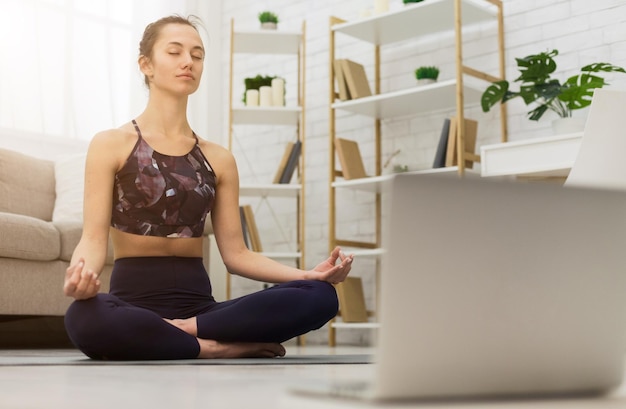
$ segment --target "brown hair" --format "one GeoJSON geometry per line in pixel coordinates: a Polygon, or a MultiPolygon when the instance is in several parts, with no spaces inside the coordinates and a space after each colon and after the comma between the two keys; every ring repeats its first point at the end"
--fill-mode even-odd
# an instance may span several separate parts
{"type": "MultiPolygon", "coordinates": [[[[150,59],[152,56],[154,45],[163,27],[169,24],[181,24],[191,26],[197,31],[199,30],[197,26],[200,19],[195,16],[184,17],[179,15],[170,15],[155,21],[147,25],[145,29],[141,40],[139,44],[139,55],[150,59]]],[[[149,88],[149,81],[148,77],[144,75],[144,82],[149,88]]]]}

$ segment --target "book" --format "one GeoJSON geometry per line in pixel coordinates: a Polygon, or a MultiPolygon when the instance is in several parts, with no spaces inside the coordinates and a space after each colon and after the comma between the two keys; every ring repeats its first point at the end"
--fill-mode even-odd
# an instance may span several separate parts
{"type": "Polygon", "coordinates": [[[337,285],[336,287],[340,308],[340,314],[344,322],[368,322],[368,316],[365,301],[362,280],[360,277],[347,277],[345,281],[337,285]]]}
{"type": "Polygon", "coordinates": [[[256,252],[262,252],[262,247],[256,223],[252,209],[251,205],[242,205],[245,223],[249,237],[250,243],[250,249],[256,252]]]}
{"type": "MultiPolygon", "coordinates": [[[[447,151],[446,154],[446,166],[455,166],[458,164],[457,153],[457,118],[451,117],[450,122],[447,151]]],[[[465,118],[464,122],[465,146],[465,152],[473,155],[475,150],[477,134],[477,121],[465,118]]],[[[473,168],[473,160],[465,160],[465,168],[473,168]]]]}
{"type": "Polygon", "coordinates": [[[249,249],[250,248],[249,235],[246,222],[245,219],[244,211],[242,206],[239,206],[240,220],[242,229],[242,233],[245,246],[249,249]]]}
{"type": "Polygon", "coordinates": [[[279,180],[279,183],[286,184],[290,183],[294,172],[297,167],[299,160],[302,144],[301,140],[297,140],[293,145],[288,158],[287,163],[285,167],[279,180]]]}
{"type": "Polygon", "coordinates": [[[336,79],[338,90],[338,95],[340,100],[343,101],[351,99],[351,97],[347,85],[345,77],[343,73],[342,63],[340,59],[336,59],[333,64],[335,77],[336,79]]]}
{"type": "Polygon", "coordinates": [[[348,59],[341,59],[342,72],[343,72],[351,99],[355,99],[365,97],[372,95],[365,71],[364,66],[348,59]]]}
{"type": "Polygon", "coordinates": [[[278,167],[273,180],[273,183],[279,183],[282,177],[286,167],[293,148],[294,144],[293,142],[288,142],[278,167]]]}
{"type": "Polygon", "coordinates": [[[335,145],[342,171],[343,178],[347,180],[367,177],[357,141],[340,138],[335,138],[335,145]]]}
{"type": "Polygon", "coordinates": [[[447,148],[449,135],[450,123],[450,119],[446,118],[444,121],[438,145],[436,151],[433,164],[433,168],[441,168],[446,166],[446,162],[447,148]]]}

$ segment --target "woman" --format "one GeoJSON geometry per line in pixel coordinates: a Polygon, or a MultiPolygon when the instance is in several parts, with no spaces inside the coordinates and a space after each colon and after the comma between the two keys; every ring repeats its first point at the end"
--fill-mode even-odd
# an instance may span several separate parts
{"type": "Polygon", "coordinates": [[[246,248],[243,240],[239,212],[239,182],[235,160],[229,151],[216,144],[197,138],[186,118],[188,96],[198,89],[203,69],[204,48],[196,27],[189,19],[171,15],[148,25],[141,41],[138,63],[149,89],[149,99],[145,110],[129,124],[96,134],[89,146],[85,171],[84,230],[66,273],[63,293],[75,299],[65,315],[66,329],[74,344],[90,357],[96,359],[164,359],[284,356],[285,351],[280,343],[322,326],[336,315],[338,305],[334,284],[344,281],[354,260],[335,248],[327,259],[308,272],[280,264],[246,248]],[[228,271],[252,279],[280,284],[254,294],[219,303],[211,296],[211,285],[202,263],[202,230],[209,211],[218,247],[228,271]],[[113,243],[115,259],[109,294],[98,294],[100,283],[98,277],[104,265],[109,234],[113,243]]]}

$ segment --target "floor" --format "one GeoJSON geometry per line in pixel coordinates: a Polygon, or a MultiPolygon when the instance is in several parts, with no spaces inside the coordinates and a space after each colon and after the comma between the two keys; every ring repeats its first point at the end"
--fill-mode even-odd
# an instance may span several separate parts
{"type": "MultiPolygon", "coordinates": [[[[314,398],[296,395],[290,391],[293,386],[316,385],[335,380],[365,380],[373,374],[374,364],[342,364],[338,365],[212,365],[72,366],[0,366],[0,409],[100,409],[148,408],[152,409],[221,408],[297,408],[361,408],[366,407],[409,408],[488,408],[493,409],[560,408],[564,409],[601,408],[626,408],[626,388],[622,387],[616,395],[598,400],[576,399],[464,402],[401,403],[378,405],[326,398],[314,398]]],[[[372,354],[371,348],[341,346],[336,348],[321,346],[296,347],[287,346],[288,354],[372,354]]],[[[1,350],[0,355],[42,353],[42,350],[1,350]]],[[[46,354],[76,354],[71,350],[45,350],[46,354]]]]}
{"type": "MultiPolygon", "coordinates": [[[[343,379],[364,378],[371,374],[372,364],[348,365],[335,365],[259,365],[209,366],[205,365],[123,366],[34,366],[0,367],[0,409],[61,408],[65,409],[132,408],[169,409],[204,408],[282,408],[290,385],[319,382],[329,379],[343,379]]],[[[313,346],[299,347],[287,346],[288,354],[364,354],[373,352],[370,348],[356,347],[331,348],[324,346],[313,346]]],[[[1,350],[0,355],[21,354],[39,354],[74,355],[76,351],[66,350],[1,350]]]]}

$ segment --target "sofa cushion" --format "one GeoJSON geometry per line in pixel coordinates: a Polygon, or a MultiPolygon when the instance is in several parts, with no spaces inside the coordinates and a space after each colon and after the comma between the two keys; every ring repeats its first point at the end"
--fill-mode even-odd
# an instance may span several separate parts
{"type": "Polygon", "coordinates": [[[58,259],[60,255],[61,246],[60,239],[60,235],[58,231],[51,222],[46,222],[37,218],[10,213],[0,212],[0,257],[4,257],[31,260],[48,261],[58,259]]]}
{"type": "Polygon", "coordinates": [[[36,158],[6,149],[0,149],[0,211],[34,217],[46,221],[51,221],[55,197],[54,165],[52,161],[36,158]]]}
{"type": "Polygon", "coordinates": [[[61,158],[54,162],[55,184],[55,188],[56,196],[52,218],[53,221],[76,221],[82,223],[83,211],[84,179],[84,171],[85,167],[86,153],[80,153],[61,158]]]}
{"type": "MultiPolygon", "coordinates": [[[[66,261],[70,261],[74,251],[80,240],[82,233],[82,223],[77,221],[61,220],[63,221],[53,222],[53,224],[60,234],[60,259],[66,261]]],[[[113,264],[113,246],[109,237],[108,251],[105,262],[107,264],[113,264]]]]}
{"type": "Polygon", "coordinates": [[[80,240],[82,233],[82,223],[74,221],[69,221],[66,220],[62,221],[53,221],[54,227],[58,230],[60,237],[60,259],[66,261],[70,261],[74,250],[80,240]]]}

